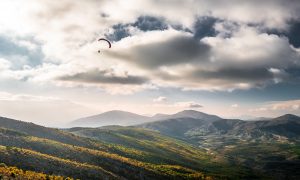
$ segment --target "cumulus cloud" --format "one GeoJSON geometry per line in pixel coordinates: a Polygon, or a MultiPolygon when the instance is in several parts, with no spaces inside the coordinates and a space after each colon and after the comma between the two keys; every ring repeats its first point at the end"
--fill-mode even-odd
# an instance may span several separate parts
{"type": "MultiPolygon", "coordinates": [[[[148,0],[141,2],[130,0],[125,3],[121,0],[105,1],[78,1],[64,0],[58,4],[48,0],[44,1],[30,0],[31,3],[3,1],[1,5],[1,17],[11,17],[9,22],[4,18],[0,18],[1,32],[0,46],[2,50],[2,58],[9,60],[11,64],[10,68],[15,67],[23,68],[26,72],[9,72],[13,74],[29,74],[24,65],[36,66],[34,76],[27,79],[41,79],[46,76],[55,81],[57,76],[53,73],[45,70],[43,63],[53,63],[56,68],[70,71],[65,73],[76,77],[64,77],[70,81],[75,81],[79,83],[112,84],[143,85],[146,81],[159,86],[178,87],[182,89],[219,90],[247,89],[255,87],[263,87],[273,83],[280,83],[297,77],[299,66],[299,51],[293,47],[298,47],[296,33],[299,26],[299,12],[300,5],[294,1],[270,0],[261,2],[256,0],[242,2],[234,0],[226,1],[217,0],[207,1],[201,0],[197,1],[189,0],[183,4],[181,0],[177,0],[170,3],[165,0],[159,2],[148,0]],[[96,72],[83,73],[82,69],[110,68],[121,62],[124,71],[141,73],[148,78],[133,75],[126,77],[108,77],[96,72]],[[100,35],[115,41],[111,50],[100,55],[96,53],[100,45],[95,42],[100,35]],[[21,9],[18,14],[12,13],[14,9],[21,9]],[[29,35],[34,36],[34,41],[28,39],[29,35]],[[272,33],[271,29],[281,33],[272,33]],[[70,68],[61,68],[67,64],[70,68]],[[16,36],[20,39],[10,39],[16,36]],[[7,57],[8,53],[15,55],[7,57]],[[143,11],[141,7],[148,7],[143,11]]],[[[65,81],[67,87],[69,82],[65,81]]]]}
{"type": "MultiPolygon", "coordinates": [[[[171,3],[167,0],[147,0],[143,1],[131,0],[126,1],[118,0],[82,1],[63,0],[59,3],[48,0],[43,1],[33,0],[24,1],[20,0],[11,1],[3,0],[0,7],[0,79],[12,79],[27,83],[34,87],[51,84],[59,88],[71,87],[100,88],[112,94],[129,94],[151,88],[171,87],[186,90],[231,91],[235,89],[247,89],[264,87],[274,83],[291,82],[297,83],[300,77],[299,42],[298,34],[299,26],[300,3],[292,0],[241,1],[235,0],[196,0],[175,0],[171,3]],[[98,43],[97,39],[104,36],[113,41],[112,49],[101,49],[101,54],[96,53],[102,44],[98,43]]],[[[185,107],[201,107],[196,104],[185,107]]]]}
{"type": "Polygon", "coordinates": [[[128,38],[119,44],[132,44],[128,47],[120,46],[108,53],[108,55],[126,63],[133,65],[148,73],[152,81],[156,83],[160,86],[169,86],[180,87],[183,89],[221,90],[248,89],[258,87],[264,87],[270,84],[283,82],[295,78],[289,73],[290,69],[300,69],[300,55],[297,49],[291,47],[287,38],[271,34],[262,33],[254,27],[244,25],[232,28],[231,37],[225,37],[221,34],[213,37],[205,37],[200,40],[194,38],[192,33],[188,32],[178,31],[172,29],[158,32],[151,32],[135,37],[128,38]],[[163,35],[167,35],[162,39],[163,35]],[[149,36],[151,38],[148,42],[149,36]]]}
{"type": "Polygon", "coordinates": [[[280,115],[288,113],[292,113],[295,114],[300,115],[300,100],[296,99],[297,100],[280,101],[268,102],[264,104],[259,107],[255,108],[249,110],[249,112],[267,115],[273,114],[280,115]]]}
{"type": "Polygon", "coordinates": [[[153,16],[139,16],[136,21],[131,23],[123,24],[122,23],[113,25],[109,32],[105,34],[106,38],[107,38],[112,41],[118,41],[129,36],[135,35],[137,32],[142,31],[167,30],[169,25],[165,21],[165,19],[153,16]]]}
{"type": "Polygon", "coordinates": [[[11,61],[13,66],[12,68],[19,69],[23,67],[24,65],[35,66],[42,64],[42,61],[44,57],[44,55],[39,44],[34,39],[29,37],[23,38],[18,38],[6,36],[5,35],[0,33],[0,57],[6,58],[7,60],[11,61]]]}
{"type": "Polygon", "coordinates": [[[237,104],[233,104],[229,107],[234,108],[238,108],[240,106],[237,104]]]}
{"type": "Polygon", "coordinates": [[[205,16],[197,19],[195,23],[193,28],[194,30],[194,37],[197,39],[201,39],[205,37],[215,36],[217,34],[216,29],[214,26],[217,21],[217,19],[213,17],[205,16]]]}
{"type": "MultiPolygon", "coordinates": [[[[133,44],[131,47],[126,47],[122,52],[122,49],[118,49],[109,54],[120,59],[126,60],[130,63],[146,69],[151,69],[158,68],[164,66],[171,66],[181,64],[186,64],[190,62],[197,61],[205,61],[210,48],[208,45],[194,39],[191,34],[183,32],[178,32],[174,30],[169,30],[167,31],[146,33],[137,38],[132,38],[133,44]],[[149,42],[145,42],[139,43],[142,39],[146,40],[149,39],[149,42]],[[164,38],[160,37],[164,36],[164,38]]],[[[128,40],[130,44],[131,40],[128,40]]]]}
{"type": "Polygon", "coordinates": [[[55,97],[39,96],[27,94],[14,94],[6,92],[1,91],[0,94],[0,101],[34,101],[38,102],[49,101],[57,101],[62,100],[62,99],[55,97]]]}
{"type": "Polygon", "coordinates": [[[180,107],[184,109],[196,109],[204,107],[200,104],[192,101],[185,101],[183,102],[177,102],[173,105],[179,107],[180,107]]]}
{"type": "Polygon", "coordinates": [[[158,97],[154,99],[153,98],[153,102],[163,102],[167,101],[167,97],[161,96],[158,97]]]}
{"type": "Polygon", "coordinates": [[[148,80],[147,78],[139,76],[133,76],[128,74],[128,72],[124,72],[123,76],[117,75],[116,75],[114,71],[112,69],[108,70],[103,70],[93,69],[93,70],[86,72],[79,73],[72,75],[67,75],[59,77],[58,79],[64,81],[70,81],[88,83],[93,83],[98,84],[96,83],[103,84],[133,84],[133,85],[146,83],[148,80]]]}

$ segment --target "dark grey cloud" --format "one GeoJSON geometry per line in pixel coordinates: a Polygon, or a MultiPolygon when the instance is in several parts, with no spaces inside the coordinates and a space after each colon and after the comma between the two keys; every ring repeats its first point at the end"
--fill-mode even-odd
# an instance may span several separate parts
{"type": "Polygon", "coordinates": [[[187,74],[186,75],[190,78],[194,79],[195,80],[204,80],[217,79],[221,79],[225,81],[241,82],[262,82],[275,78],[274,74],[268,69],[261,67],[263,68],[245,68],[239,67],[241,68],[225,68],[208,71],[209,70],[199,70],[193,71],[187,74]]]}
{"type": "Polygon", "coordinates": [[[137,18],[137,20],[133,23],[121,24],[117,24],[112,26],[113,32],[105,35],[107,38],[113,41],[118,41],[122,39],[131,35],[129,28],[133,27],[145,32],[149,31],[160,30],[164,30],[168,29],[169,26],[179,31],[189,32],[194,34],[194,38],[199,40],[205,37],[208,37],[217,35],[217,31],[214,28],[215,23],[219,21],[221,21],[216,18],[208,16],[198,17],[195,22],[192,30],[180,24],[168,24],[166,20],[165,19],[161,17],[147,16],[141,16],[137,18]]]}
{"type": "Polygon", "coordinates": [[[218,19],[214,18],[215,17],[204,16],[197,18],[197,19],[194,25],[194,37],[197,39],[201,39],[205,37],[209,37],[214,36],[217,34],[216,29],[215,31],[214,26],[218,19]]]}
{"type": "Polygon", "coordinates": [[[192,37],[182,36],[178,36],[167,41],[163,41],[158,43],[148,43],[150,44],[136,46],[132,48],[132,57],[137,65],[142,67],[151,69],[163,66],[169,66],[188,63],[195,62],[207,61],[207,55],[209,54],[210,48],[208,45],[196,40],[192,37]]]}
{"type": "Polygon", "coordinates": [[[30,38],[20,38],[15,40],[15,41],[6,36],[4,36],[0,35],[0,57],[3,57],[12,62],[13,66],[13,68],[20,68],[24,65],[36,66],[41,64],[43,59],[44,59],[44,55],[41,48],[41,45],[33,39],[29,37],[30,38]],[[38,49],[33,50],[29,49],[29,48],[18,43],[19,40],[27,41],[36,45],[38,49]],[[22,56],[26,58],[28,60],[25,62],[21,62],[21,61],[18,57],[18,56],[22,56]]]}
{"type": "Polygon", "coordinates": [[[139,16],[136,21],[132,23],[122,24],[122,23],[114,25],[112,27],[113,32],[111,33],[106,34],[105,36],[112,41],[118,41],[124,38],[132,35],[130,32],[130,27],[133,27],[146,32],[146,31],[163,30],[168,29],[168,25],[165,19],[159,17],[149,16],[139,16]]]}
{"type": "Polygon", "coordinates": [[[300,46],[300,19],[299,21],[295,21],[291,22],[290,27],[287,33],[283,34],[286,35],[288,37],[289,41],[294,47],[299,48],[300,46]]]}
{"type": "Polygon", "coordinates": [[[139,76],[134,76],[126,74],[123,76],[114,75],[116,74],[111,70],[101,70],[95,69],[90,71],[79,73],[72,75],[67,75],[59,77],[58,80],[66,81],[79,82],[86,83],[105,84],[114,84],[133,85],[138,85],[146,83],[148,80],[147,78],[139,76]]]}
{"type": "Polygon", "coordinates": [[[100,16],[103,18],[108,18],[109,16],[109,14],[103,12],[99,14],[101,15],[100,16]]]}
{"type": "Polygon", "coordinates": [[[199,104],[195,103],[190,103],[189,106],[189,108],[194,108],[192,109],[198,108],[202,108],[203,106],[199,104]]]}
{"type": "Polygon", "coordinates": [[[109,39],[111,41],[118,41],[122,39],[131,35],[129,29],[129,25],[127,24],[117,24],[112,26],[113,32],[105,35],[107,39],[109,39]]]}
{"type": "MultiPolygon", "coordinates": [[[[294,21],[294,20],[289,23],[289,28],[286,30],[274,29],[268,29],[266,30],[264,29],[260,31],[265,32],[269,34],[274,34],[279,36],[283,36],[287,38],[288,38],[290,44],[297,48],[299,48],[300,46],[300,34],[299,36],[300,28],[300,20],[298,21],[294,21]]],[[[257,24],[256,26],[258,26],[257,24]]]]}
{"type": "Polygon", "coordinates": [[[132,24],[133,27],[137,27],[139,29],[143,31],[163,30],[168,29],[168,25],[165,21],[165,19],[157,17],[151,16],[142,16],[138,17],[137,21],[132,24]]]}

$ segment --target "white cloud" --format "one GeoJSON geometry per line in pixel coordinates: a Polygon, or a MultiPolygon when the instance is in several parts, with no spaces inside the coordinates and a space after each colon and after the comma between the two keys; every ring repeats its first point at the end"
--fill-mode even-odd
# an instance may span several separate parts
{"type": "MultiPolygon", "coordinates": [[[[184,2],[177,0],[171,3],[165,0],[158,2],[152,0],[140,1],[130,0],[125,3],[119,0],[109,1],[80,1],[64,0],[58,4],[49,0],[43,1],[31,0],[27,3],[17,0],[1,2],[0,16],[1,32],[11,37],[20,36],[33,36],[39,42],[45,57],[41,66],[30,70],[26,69],[22,72],[6,72],[10,74],[18,74],[18,78],[23,75],[28,76],[33,75],[28,80],[37,81],[52,82],[61,86],[63,82],[55,82],[56,76],[97,68],[105,69],[118,67],[134,75],[146,75],[150,77],[153,84],[158,86],[179,87],[186,90],[223,90],[246,89],[264,86],[270,83],[278,83],[283,81],[287,76],[285,69],[291,66],[299,66],[299,55],[292,50],[287,40],[281,37],[261,33],[254,27],[247,26],[247,24],[258,24],[272,28],[285,28],[288,21],[293,18],[298,18],[299,4],[291,2],[284,4],[280,1],[247,1],[242,4],[237,0],[225,1],[214,0],[210,1],[197,1],[189,0],[184,2]],[[225,20],[217,23],[215,27],[221,33],[216,37],[206,37],[199,44],[192,58],[191,48],[181,48],[180,43],[176,44],[176,38],[189,39],[192,48],[198,45],[192,41],[193,34],[172,29],[161,31],[140,32],[135,30],[132,36],[113,44],[113,50],[98,54],[97,49],[101,47],[96,40],[111,28],[113,24],[134,22],[140,15],[150,15],[162,17],[168,22],[182,25],[186,27],[192,28],[196,16],[212,16],[225,20]],[[243,67],[261,73],[262,79],[250,77],[249,71],[244,71],[243,67]],[[147,69],[151,66],[160,65],[156,71],[147,69]],[[232,33],[232,37],[223,37],[224,33],[232,33]],[[237,75],[241,75],[239,79],[234,79],[237,75]],[[147,7],[146,11],[139,7],[147,7]],[[106,13],[106,18],[100,15],[106,13]],[[124,62],[116,61],[121,58],[124,62]],[[285,57],[284,61],[278,57],[285,57]],[[264,17],[259,13],[262,10],[264,17]],[[233,27],[228,32],[229,26],[233,27]],[[269,69],[270,74],[264,69],[269,69]],[[229,70],[234,74],[228,74],[229,70]],[[281,72],[274,72],[275,69],[281,72]],[[238,22],[236,24],[228,22],[238,22]],[[54,64],[49,66],[49,62],[54,64]]],[[[18,44],[32,50],[37,49],[37,45],[29,41],[21,40],[18,44]]],[[[26,61],[26,57],[16,57],[17,61],[26,61]]],[[[105,89],[110,92],[109,85],[101,85],[105,89]]],[[[144,89],[135,85],[128,89],[144,89]]],[[[111,91],[116,92],[116,88],[112,86],[111,91]]],[[[65,86],[70,86],[70,82],[65,82],[65,86]]],[[[91,86],[83,83],[81,85],[90,87],[91,86]]]]}
{"type": "Polygon", "coordinates": [[[274,114],[276,115],[280,115],[290,113],[300,115],[300,100],[290,100],[286,101],[279,101],[269,102],[264,104],[257,108],[251,109],[248,111],[263,115],[270,115],[274,116],[274,114]]]}
{"type": "Polygon", "coordinates": [[[238,108],[240,106],[237,104],[233,104],[229,107],[234,108],[238,108]]]}
{"type": "Polygon", "coordinates": [[[153,98],[153,102],[166,102],[167,101],[167,97],[161,96],[158,97],[154,99],[153,98]]]}
{"type": "Polygon", "coordinates": [[[178,102],[174,103],[175,108],[176,107],[180,107],[184,109],[196,109],[204,107],[200,104],[193,101],[187,101],[185,102],[178,102]]]}
{"type": "Polygon", "coordinates": [[[11,65],[10,61],[6,60],[7,59],[0,58],[0,71],[6,70],[10,68],[11,66],[11,65]]]}

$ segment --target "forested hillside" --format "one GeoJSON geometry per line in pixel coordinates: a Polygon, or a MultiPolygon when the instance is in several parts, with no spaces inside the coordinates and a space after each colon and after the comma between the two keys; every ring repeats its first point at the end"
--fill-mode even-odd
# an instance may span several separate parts
{"type": "MultiPolygon", "coordinates": [[[[205,170],[201,171],[201,168],[191,168],[175,162],[171,159],[166,158],[152,157],[156,160],[151,160],[152,155],[135,149],[123,146],[106,143],[98,140],[80,137],[70,133],[55,129],[47,128],[35,125],[30,123],[26,123],[9,119],[1,119],[6,123],[1,123],[0,134],[0,161],[10,166],[15,166],[19,168],[43,173],[83,179],[142,179],[140,178],[155,179],[159,178],[168,179],[178,178],[197,179],[206,179],[210,177],[205,170]],[[33,127],[33,131],[29,130],[33,127]]],[[[199,152],[200,156],[204,152],[199,152]]]]}

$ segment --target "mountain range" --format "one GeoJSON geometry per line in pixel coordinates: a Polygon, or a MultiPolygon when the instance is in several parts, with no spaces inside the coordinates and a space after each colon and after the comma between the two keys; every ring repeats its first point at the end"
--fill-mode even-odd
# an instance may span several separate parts
{"type": "Polygon", "coordinates": [[[71,127],[99,127],[104,126],[115,125],[128,126],[141,124],[151,122],[162,120],[178,118],[185,118],[206,119],[220,119],[220,118],[214,115],[210,115],[200,112],[192,110],[186,110],[173,114],[169,115],[165,114],[157,114],[151,117],[147,116],[139,115],[134,113],[123,111],[118,110],[114,110],[112,111],[104,112],[104,113],[92,116],[81,118],[73,121],[69,123],[70,128],[71,127]]]}
{"type": "Polygon", "coordinates": [[[287,114],[276,118],[265,120],[250,121],[246,121],[235,119],[224,119],[208,115],[206,115],[202,118],[192,118],[188,117],[174,118],[165,120],[161,120],[153,122],[136,125],[139,127],[158,131],[162,134],[187,140],[194,140],[201,139],[208,136],[226,136],[237,137],[241,139],[255,139],[257,140],[261,138],[270,139],[283,138],[287,138],[299,140],[300,134],[300,117],[291,114],[287,114]]]}

